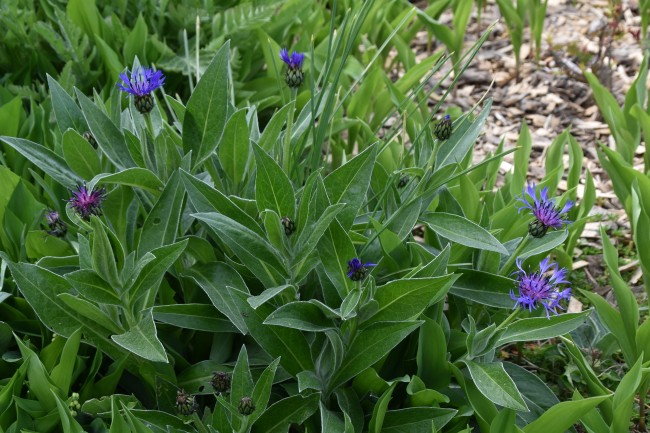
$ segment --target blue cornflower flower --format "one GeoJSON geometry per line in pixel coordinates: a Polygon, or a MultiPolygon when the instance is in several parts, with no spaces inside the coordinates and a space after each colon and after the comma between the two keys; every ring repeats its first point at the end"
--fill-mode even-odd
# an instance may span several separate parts
{"type": "Polygon", "coordinates": [[[72,196],[69,200],[70,205],[79,216],[81,218],[85,220],[89,220],[90,216],[94,215],[98,216],[102,214],[101,207],[101,202],[105,199],[106,193],[105,189],[103,188],[97,190],[93,189],[89,190],[83,185],[79,185],[76,191],[72,192],[72,196]]]}
{"type": "Polygon", "coordinates": [[[571,296],[571,288],[560,289],[559,284],[568,284],[566,278],[566,269],[562,268],[560,269],[557,263],[550,264],[549,258],[546,258],[540,262],[540,270],[536,272],[528,273],[522,268],[522,261],[517,258],[516,263],[519,271],[516,271],[517,275],[517,284],[519,296],[515,296],[514,291],[511,290],[510,295],[511,299],[516,301],[514,308],[520,306],[531,311],[542,305],[545,309],[547,318],[550,318],[549,312],[558,315],[557,308],[564,309],[559,304],[562,299],[569,300],[571,296]]]}
{"type": "Polygon", "coordinates": [[[153,107],[154,100],[151,93],[164,85],[165,77],[161,70],[155,71],[151,68],[139,67],[132,71],[129,78],[128,72],[122,72],[119,76],[123,83],[118,83],[118,87],[122,90],[135,96],[135,107],[143,114],[150,112],[153,107]]]}
{"type": "Polygon", "coordinates": [[[531,236],[539,238],[543,237],[550,228],[558,229],[572,222],[566,219],[567,213],[573,206],[574,202],[568,200],[562,208],[555,205],[555,199],[548,199],[548,188],[544,187],[541,191],[538,199],[536,187],[534,183],[528,185],[524,189],[521,196],[516,199],[524,204],[518,208],[519,213],[523,209],[529,209],[536,219],[529,224],[529,232],[531,236]],[[531,204],[526,196],[531,197],[533,201],[531,204]]]}
{"type": "Polygon", "coordinates": [[[362,279],[366,276],[367,272],[366,267],[373,267],[377,265],[373,263],[363,263],[360,259],[356,257],[349,261],[348,262],[348,272],[347,276],[353,281],[358,281],[362,279]]]}
{"type": "Polygon", "coordinates": [[[304,53],[295,52],[295,51],[290,54],[286,48],[282,48],[279,55],[282,61],[286,64],[288,68],[285,74],[285,81],[288,86],[292,88],[297,88],[302,84],[304,77],[302,67],[304,59],[304,53]]]}

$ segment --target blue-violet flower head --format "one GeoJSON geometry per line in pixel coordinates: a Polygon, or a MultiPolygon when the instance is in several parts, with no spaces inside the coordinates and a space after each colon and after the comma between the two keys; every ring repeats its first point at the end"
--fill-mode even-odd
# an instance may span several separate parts
{"type": "Polygon", "coordinates": [[[130,78],[126,72],[120,74],[123,83],[117,85],[121,90],[134,95],[134,106],[141,114],[148,114],[154,108],[154,99],[151,93],[164,84],[165,78],[161,71],[155,71],[150,68],[139,67],[132,71],[130,78]]]}
{"type": "Polygon", "coordinates": [[[102,214],[101,207],[101,202],[105,199],[106,193],[105,188],[88,190],[84,185],[79,185],[76,191],[72,191],[72,196],[69,200],[69,202],[74,211],[79,215],[79,217],[85,220],[89,220],[90,216],[94,215],[98,216],[102,214]]]}
{"type": "Polygon", "coordinates": [[[373,267],[377,265],[373,263],[363,263],[360,259],[356,257],[349,261],[348,262],[348,272],[347,276],[353,281],[358,281],[362,279],[366,276],[367,272],[367,267],[373,267]]]}
{"type": "Polygon", "coordinates": [[[280,51],[280,58],[291,70],[302,69],[302,65],[304,60],[304,53],[301,53],[293,51],[290,55],[286,48],[282,48],[280,51]]]}
{"type": "Polygon", "coordinates": [[[161,70],[155,71],[152,68],[138,67],[132,71],[129,78],[128,72],[122,72],[119,76],[123,83],[118,83],[118,87],[122,90],[136,96],[143,96],[148,95],[158,88],[163,86],[165,78],[161,70]]]}
{"type": "Polygon", "coordinates": [[[538,195],[537,190],[534,183],[528,185],[523,189],[522,196],[516,198],[524,205],[518,208],[519,213],[524,209],[529,209],[534,217],[535,215],[535,220],[529,224],[529,233],[534,237],[540,238],[544,236],[549,228],[558,229],[572,222],[566,219],[567,213],[575,204],[571,201],[567,201],[563,207],[556,206],[555,200],[548,197],[548,188],[544,187],[538,195]],[[532,198],[532,203],[528,200],[532,198]]]}
{"type": "Polygon", "coordinates": [[[550,318],[549,312],[558,315],[557,308],[564,309],[559,304],[561,300],[569,300],[571,296],[571,290],[569,287],[563,288],[560,285],[569,283],[566,279],[566,269],[558,267],[557,263],[551,263],[548,257],[540,262],[540,267],[539,271],[533,272],[526,272],[522,267],[522,261],[517,258],[516,263],[518,268],[517,277],[518,296],[511,290],[510,295],[511,299],[516,301],[514,308],[520,306],[525,309],[532,311],[540,306],[545,308],[547,318],[550,318]]]}

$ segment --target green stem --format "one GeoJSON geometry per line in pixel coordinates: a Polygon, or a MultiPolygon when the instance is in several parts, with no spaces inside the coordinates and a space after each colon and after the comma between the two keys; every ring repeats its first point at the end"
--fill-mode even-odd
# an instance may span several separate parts
{"type": "Polygon", "coordinates": [[[297,89],[293,88],[291,90],[291,105],[289,110],[289,114],[288,118],[287,125],[285,132],[285,139],[283,145],[282,159],[283,163],[283,167],[286,173],[289,178],[291,177],[290,167],[292,126],[293,128],[295,105],[296,99],[297,89]]]}
{"type": "Polygon", "coordinates": [[[506,327],[519,315],[521,310],[520,308],[517,308],[513,310],[513,312],[495,329],[495,333],[502,329],[506,327]]]}
{"type": "Polygon", "coordinates": [[[149,169],[153,171],[153,164],[150,158],[148,150],[148,137],[146,131],[150,131],[151,137],[154,137],[154,130],[152,122],[149,113],[143,115],[145,120],[146,128],[141,137],[140,138],[140,146],[143,160],[145,168],[149,169]]]}
{"type": "Polygon", "coordinates": [[[528,242],[530,238],[529,233],[522,240],[519,244],[514,252],[510,256],[507,261],[504,265],[499,272],[499,275],[503,276],[507,275],[509,270],[512,266],[521,252],[528,242]]]}
{"type": "Polygon", "coordinates": [[[203,424],[201,420],[196,412],[194,412],[192,416],[195,425],[197,429],[200,433],[209,433],[205,426],[203,424]]]}

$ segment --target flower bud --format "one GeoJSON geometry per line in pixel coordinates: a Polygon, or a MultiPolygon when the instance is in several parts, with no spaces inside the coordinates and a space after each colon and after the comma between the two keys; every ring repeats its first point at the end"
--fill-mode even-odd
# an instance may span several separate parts
{"type": "Polygon", "coordinates": [[[218,371],[220,372],[214,372],[212,377],[211,384],[215,391],[219,393],[225,393],[229,391],[231,384],[231,375],[225,372],[218,371]]]}
{"type": "Polygon", "coordinates": [[[450,115],[445,115],[445,117],[438,122],[435,126],[433,131],[435,136],[440,140],[447,140],[451,135],[453,128],[452,119],[451,121],[450,115]]]}
{"type": "Polygon", "coordinates": [[[242,397],[238,405],[238,411],[243,415],[250,415],[255,410],[255,406],[253,402],[252,398],[245,396],[247,397],[242,397]]]}
{"type": "Polygon", "coordinates": [[[295,222],[291,219],[288,217],[284,217],[281,219],[281,223],[284,229],[285,235],[289,236],[295,232],[296,228],[295,222]]]}

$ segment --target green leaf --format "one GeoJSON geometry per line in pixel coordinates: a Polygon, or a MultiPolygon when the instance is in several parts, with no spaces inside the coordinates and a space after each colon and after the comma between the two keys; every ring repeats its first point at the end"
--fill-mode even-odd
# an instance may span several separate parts
{"type": "Polygon", "coordinates": [[[242,345],[234,368],[232,374],[232,379],[229,400],[232,405],[237,406],[242,397],[251,397],[253,389],[253,381],[250,370],[247,350],[245,345],[242,345]]]}
{"type": "Polygon", "coordinates": [[[93,216],[91,219],[91,225],[93,229],[92,246],[92,254],[91,256],[92,266],[95,271],[100,276],[114,288],[121,288],[117,267],[112,247],[103,224],[99,218],[93,216]]]}
{"type": "Polygon", "coordinates": [[[270,406],[257,420],[253,425],[252,430],[253,433],[286,433],[290,424],[301,424],[315,412],[318,408],[320,394],[315,393],[305,397],[298,395],[294,395],[283,399],[270,406]]]}
{"type": "Polygon", "coordinates": [[[88,301],[83,298],[67,293],[61,293],[57,297],[68,305],[72,311],[74,311],[77,316],[85,322],[90,322],[113,333],[120,333],[122,330],[119,325],[115,323],[112,319],[95,304],[88,301]]]}
{"type": "Polygon", "coordinates": [[[625,375],[617,387],[613,397],[613,403],[614,415],[611,426],[611,432],[623,432],[629,428],[630,420],[634,407],[634,398],[642,378],[642,370],[643,358],[641,356],[625,375]]]}
{"type": "Polygon", "coordinates": [[[255,309],[262,305],[274,297],[288,289],[293,287],[295,291],[295,286],[291,285],[283,285],[277,287],[266,289],[258,296],[250,296],[247,300],[253,309],[255,309]]]}
{"type": "Polygon", "coordinates": [[[143,189],[157,195],[163,190],[164,185],[158,177],[154,173],[147,169],[138,167],[132,167],[113,174],[107,173],[100,174],[94,177],[89,183],[89,187],[93,186],[99,183],[108,184],[116,184],[129,186],[143,189]]]}
{"type": "Polygon", "coordinates": [[[372,145],[359,154],[354,158],[328,175],[323,181],[328,196],[332,204],[345,203],[345,207],[337,217],[338,221],[345,230],[350,228],[359,210],[364,203],[370,182],[372,171],[376,157],[377,146],[372,145]]]}
{"type": "Polygon", "coordinates": [[[181,170],[182,179],[190,200],[196,212],[217,212],[224,215],[245,226],[259,235],[264,236],[265,233],[256,221],[229,198],[217,190],[193,176],[185,171],[181,170]]]}
{"type": "Polygon", "coordinates": [[[318,332],[336,328],[332,320],[326,317],[322,310],[317,306],[309,302],[301,301],[295,301],[281,306],[270,314],[264,321],[264,325],[270,325],[281,326],[306,331],[318,332]]]}
{"type": "Polygon", "coordinates": [[[483,395],[496,404],[505,407],[520,411],[529,411],[514,382],[504,370],[502,363],[498,362],[494,363],[476,363],[472,361],[466,360],[464,362],[467,366],[470,374],[474,382],[483,395]]]}
{"type": "Polygon", "coordinates": [[[184,190],[181,185],[179,172],[177,170],[170,178],[164,190],[148,215],[143,225],[137,249],[138,253],[136,257],[140,258],[148,252],[156,248],[173,243],[176,239],[178,229],[183,209],[184,190]]]}
{"type": "Polygon", "coordinates": [[[1,140],[14,149],[47,174],[63,186],[71,190],[75,189],[78,184],[82,183],[82,179],[69,168],[65,160],[46,147],[25,139],[4,136],[0,136],[1,140]]]}
{"type": "Polygon", "coordinates": [[[63,136],[62,148],[65,159],[69,166],[82,178],[86,180],[90,179],[101,171],[101,166],[99,158],[96,151],[86,139],[73,130],[67,130],[63,136]]]}
{"type": "Polygon", "coordinates": [[[262,212],[267,209],[272,209],[281,217],[295,218],[295,200],[293,187],[288,177],[276,162],[261,148],[253,143],[253,148],[257,167],[255,187],[255,194],[258,210],[262,212]]]}
{"type": "Polygon", "coordinates": [[[582,416],[590,411],[604,401],[610,398],[609,394],[608,396],[601,396],[593,397],[576,401],[567,401],[559,403],[552,407],[536,420],[523,428],[524,433],[564,433],[574,425],[582,416]]]}
{"type": "Polygon", "coordinates": [[[548,233],[541,238],[530,237],[518,256],[522,261],[529,257],[548,252],[561,245],[562,245],[568,236],[568,230],[560,230],[548,233]]]}
{"type": "Polygon", "coordinates": [[[433,213],[426,213],[420,216],[420,220],[424,223],[439,235],[459,244],[473,248],[496,252],[507,255],[508,251],[493,235],[483,228],[475,223],[467,219],[457,215],[439,212],[433,213]]]}
{"type": "Polygon", "coordinates": [[[66,396],[69,392],[72,381],[74,369],[81,340],[81,327],[71,335],[66,341],[61,354],[59,362],[52,370],[50,376],[54,384],[56,384],[66,396]]]}
{"type": "Polygon", "coordinates": [[[281,256],[278,251],[263,238],[254,232],[226,216],[212,212],[195,214],[191,215],[205,223],[218,233],[221,238],[260,281],[268,288],[279,286],[286,280],[286,270],[281,256]]]}
{"type": "Polygon", "coordinates": [[[506,308],[510,309],[514,306],[514,302],[510,297],[510,290],[515,288],[515,281],[511,279],[486,272],[478,271],[470,269],[463,269],[461,275],[454,283],[450,291],[451,294],[485,305],[502,308],[506,308]]]}
{"type": "Polygon", "coordinates": [[[65,279],[85,298],[100,304],[116,305],[121,306],[122,302],[119,296],[114,289],[95,272],[88,269],[83,269],[65,274],[65,279]]]}
{"type": "Polygon", "coordinates": [[[83,134],[88,128],[83,113],[74,100],[57,81],[47,74],[47,79],[52,99],[52,107],[61,133],[65,133],[69,128],[83,134]]]}
{"type": "Polygon", "coordinates": [[[362,323],[364,327],[377,322],[388,321],[406,321],[415,319],[429,306],[438,301],[443,299],[452,283],[457,279],[457,275],[450,274],[440,277],[401,279],[392,281],[382,286],[377,287],[375,297],[378,305],[362,323]]]}
{"type": "Polygon", "coordinates": [[[225,126],[222,139],[219,144],[218,153],[221,165],[225,173],[236,186],[243,182],[246,172],[246,168],[250,154],[250,133],[247,121],[247,110],[243,109],[233,114],[228,120],[225,126]]]}
{"type": "Polygon", "coordinates": [[[419,321],[405,321],[401,322],[378,322],[363,330],[358,332],[350,344],[340,367],[334,374],[330,380],[329,389],[333,389],[359,374],[364,370],[372,365],[384,356],[412,332],[420,326],[423,322],[419,321]]]}
{"type": "Polygon", "coordinates": [[[162,344],[158,339],[151,309],[149,309],[142,317],[139,323],[123,334],[111,336],[111,339],[127,350],[145,359],[155,362],[168,362],[167,354],[162,344]]]}
{"type": "Polygon", "coordinates": [[[374,406],[368,429],[369,429],[369,433],[380,433],[384,430],[382,429],[385,415],[394,390],[398,382],[395,382],[386,389],[377,402],[374,406]]]}
{"type": "Polygon", "coordinates": [[[188,270],[186,275],[194,279],[209,297],[213,305],[232,322],[232,324],[243,334],[248,334],[248,328],[242,312],[240,309],[240,296],[235,292],[239,291],[248,292],[245,284],[237,272],[227,265],[223,263],[216,262],[203,265],[195,265],[188,270]]]}
{"type": "Polygon", "coordinates": [[[144,309],[152,307],[162,280],[166,272],[180,256],[184,252],[189,240],[185,239],[184,240],[157,248],[148,253],[154,256],[153,260],[148,261],[142,268],[131,285],[127,289],[131,299],[140,309],[144,309]]]}
{"type": "Polygon", "coordinates": [[[210,64],[201,77],[188,101],[183,122],[183,147],[186,154],[192,151],[193,159],[193,168],[197,166],[211,155],[216,148],[223,133],[226,122],[228,107],[229,69],[230,45],[227,41],[217,52],[210,64]]]}
{"type": "Polygon", "coordinates": [[[338,221],[333,221],[324,233],[318,243],[317,251],[323,267],[327,276],[336,288],[341,298],[344,299],[353,288],[354,284],[347,276],[347,262],[356,256],[356,251],[352,242],[348,234],[338,221]]]}
{"type": "Polygon", "coordinates": [[[233,333],[238,331],[236,327],[227,319],[222,316],[214,306],[206,304],[188,304],[163,305],[153,306],[153,314],[156,321],[187,329],[218,333],[233,333]]]}
{"type": "Polygon", "coordinates": [[[262,415],[265,410],[270,398],[271,390],[280,358],[276,358],[273,362],[266,367],[255,384],[252,394],[252,399],[256,406],[255,411],[250,415],[249,424],[251,424],[262,415]]]}
{"type": "Polygon", "coordinates": [[[121,169],[136,166],[130,154],[123,134],[107,115],[84,94],[77,90],[76,95],[89,128],[102,152],[117,168],[121,169]]]}
{"type": "Polygon", "coordinates": [[[579,313],[564,313],[556,316],[537,318],[531,318],[521,319],[508,326],[497,342],[498,346],[517,341],[545,340],[569,333],[584,323],[591,310],[579,313]]]}
{"type": "Polygon", "coordinates": [[[422,432],[434,432],[442,431],[443,427],[452,420],[458,411],[454,409],[433,407],[413,407],[387,411],[385,415],[381,431],[383,433],[422,432]]]}

